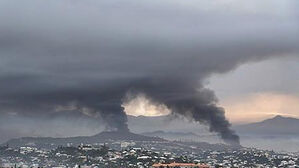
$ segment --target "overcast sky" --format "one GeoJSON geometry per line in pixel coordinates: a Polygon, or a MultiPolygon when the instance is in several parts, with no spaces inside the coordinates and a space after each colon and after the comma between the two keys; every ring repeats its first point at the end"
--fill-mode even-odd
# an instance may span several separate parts
{"type": "Polygon", "coordinates": [[[228,118],[233,122],[237,123],[258,121],[278,115],[282,115],[286,116],[299,118],[299,107],[298,103],[299,99],[299,59],[274,59],[255,63],[251,63],[244,65],[229,73],[222,75],[215,75],[210,78],[208,85],[211,88],[215,91],[222,105],[226,108],[228,118]]]}
{"type": "MultiPolygon", "coordinates": [[[[253,122],[276,114],[284,114],[292,116],[298,116],[296,101],[298,97],[299,12],[297,0],[242,1],[232,0],[217,1],[205,0],[143,0],[88,0],[84,1],[72,0],[53,0],[49,1],[31,0],[26,1],[2,0],[0,6],[0,115],[4,126],[6,118],[24,118],[32,120],[46,119],[48,116],[57,115],[95,118],[109,129],[127,129],[125,113],[140,115],[157,115],[170,113],[183,116],[210,126],[212,132],[227,132],[219,129],[230,125],[227,120],[237,123],[242,122],[249,116],[253,122]],[[225,107],[226,119],[220,107],[225,107]],[[140,103],[147,104],[145,108],[140,103]],[[127,111],[122,111],[124,106],[127,111]],[[281,102],[279,106],[275,102],[281,102]]],[[[20,124],[29,125],[25,122],[20,124]]]]}

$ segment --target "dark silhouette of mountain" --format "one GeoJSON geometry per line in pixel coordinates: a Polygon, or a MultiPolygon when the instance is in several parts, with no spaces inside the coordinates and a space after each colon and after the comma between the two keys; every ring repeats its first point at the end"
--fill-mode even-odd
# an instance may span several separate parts
{"type": "Polygon", "coordinates": [[[100,133],[93,136],[87,136],[71,137],[63,138],[41,137],[27,137],[12,139],[6,142],[5,144],[9,144],[11,146],[16,146],[29,145],[43,147],[64,146],[70,143],[74,145],[78,145],[82,143],[92,144],[95,143],[103,143],[112,140],[126,140],[131,141],[129,140],[136,141],[167,141],[163,139],[158,137],[154,137],[146,136],[130,132],[110,131],[112,132],[105,131],[100,133]]]}
{"type": "Polygon", "coordinates": [[[210,134],[206,125],[200,124],[195,122],[191,122],[188,120],[183,118],[175,117],[171,115],[166,115],[164,116],[128,116],[128,124],[130,129],[134,132],[142,133],[149,132],[154,132],[158,130],[162,130],[166,132],[191,132],[202,135],[203,134],[210,134]]]}
{"type": "MultiPolygon", "coordinates": [[[[72,112],[55,113],[55,115],[48,116],[43,119],[36,121],[26,118],[19,118],[11,122],[7,121],[9,123],[1,124],[6,126],[0,128],[0,144],[5,142],[10,139],[14,138],[29,137],[65,137],[88,136],[94,135],[99,132],[104,130],[105,126],[100,124],[98,119],[86,116],[79,112],[71,111],[72,112]],[[24,121],[24,125],[22,129],[20,129],[12,123],[16,122],[21,120],[24,121]],[[79,123],[75,125],[73,123],[79,123]]],[[[193,132],[199,135],[210,134],[207,127],[194,122],[190,122],[181,118],[176,118],[172,116],[155,116],[151,117],[147,116],[132,116],[128,115],[128,124],[131,131],[135,133],[151,132],[162,129],[166,132],[193,132]]]]}
{"type": "Polygon", "coordinates": [[[266,136],[270,135],[280,135],[278,136],[287,135],[291,135],[298,136],[299,134],[299,119],[296,118],[286,117],[278,115],[273,118],[264,120],[264,121],[249,124],[243,125],[234,126],[234,129],[240,134],[245,134],[262,135],[266,136]]]}
{"type": "Polygon", "coordinates": [[[169,140],[196,140],[200,138],[201,136],[198,135],[192,132],[179,132],[167,131],[157,130],[159,131],[147,132],[141,133],[142,135],[154,137],[158,137],[169,140]]]}
{"type": "Polygon", "coordinates": [[[120,132],[116,131],[112,132],[104,131],[106,132],[102,132],[92,137],[96,140],[100,139],[100,140],[104,141],[109,140],[125,140],[142,141],[164,141],[164,139],[155,137],[147,136],[142,135],[133,133],[131,132],[120,132]]]}
{"type": "Polygon", "coordinates": [[[159,136],[157,137],[170,136],[200,136],[192,132],[177,132],[167,131],[157,130],[159,131],[147,132],[141,133],[142,135],[155,137],[159,136]]]}

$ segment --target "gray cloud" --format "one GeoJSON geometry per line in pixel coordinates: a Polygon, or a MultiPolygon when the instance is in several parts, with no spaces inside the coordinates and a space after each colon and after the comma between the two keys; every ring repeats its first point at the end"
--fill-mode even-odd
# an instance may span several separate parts
{"type": "Polygon", "coordinates": [[[208,124],[211,131],[217,131],[225,141],[238,140],[224,116],[224,110],[216,106],[217,101],[212,91],[205,89],[202,83],[209,76],[214,73],[225,73],[248,61],[257,61],[273,57],[284,57],[298,54],[299,46],[298,33],[298,22],[294,13],[287,11],[294,1],[287,1],[283,4],[277,1],[266,1],[272,7],[279,7],[274,10],[258,7],[258,1],[246,4],[235,2],[235,4],[205,1],[199,2],[195,1],[183,2],[178,0],[172,1],[139,1],[131,0],[127,1],[109,0],[97,1],[91,0],[83,1],[56,0],[44,2],[36,0],[18,1],[5,0],[0,3],[0,53],[1,57],[0,70],[0,92],[1,113],[16,112],[20,115],[28,115],[32,116],[50,113],[58,106],[65,106],[71,102],[76,102],[79,111],[86,107],[91,112],[100,116],[110,129],[116,129],[127,130],[126,117],[121,106],[123,98],[127,91],[143,92],[154,100],[166,105],[177,115],[187,115],[194,120],[208,124]]]}

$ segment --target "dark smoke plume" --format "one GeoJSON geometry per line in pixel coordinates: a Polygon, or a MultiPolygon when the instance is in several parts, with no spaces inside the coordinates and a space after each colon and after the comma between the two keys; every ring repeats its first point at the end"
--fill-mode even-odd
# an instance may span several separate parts
{"type": "Polygon", "coordinates": [[[158,78],[160,79],[155,79],[140,81],[135,83],[134,89],[131,89],[131,94],[136,95],[140,92],[144,93],[151,98],[153,102],[162,103],[170,109],[174,116],[176,115],[183,116],[193,121],[208,125],[211,132],[217,132],[226,143],[234,145],[239,145],[239,138],[234,131],[230,129],[230,123],[226,119],[224,113],[225,113],[224,109],[216,105],[217,101],[216,97],[212,91],[204,88],[194,80],[190,80],[177,78],[172,79],[168,78],[158,78]]]}
{"type": "Polygon", "coordinates": [[[11,0],[1,0],[0,5],[0,108],[0,117],[10,117],[16,115],[34,118],[49,116],[53,113],[68,111],[74,111],[98,118],[110,130],[129,131],[127,124],[127,117],[121,105],[127,92],[144,93],[155,102],[164,104],[176,115],[181,115],[195,121],[209,125],[210,131],[218,133],[227,142],[233,144],[239,144],[238,136],[230,129],[230,125],[224,116],[224,110],[217,106],[217,102],[213,92],[206,89],[203,82],[211,75],[217,73],[226,73],[245,63],[263,60],[274,57],[284,57],[298,55],[299,45],[298,38],[299,34],[296,22],[290,17],[278,10],[265,10],[261,7],[274,5],[256,5],[261,1],[248,1],[250,6],[258,9],[251,11],[242,5],[236,11],[234,6],[229,8],[221,3],[206,1],[165,0],[156,2],[152,0],[102,0],[98,1],[92,0],[79,1],[61,0],[42,1],[36,0],[19,1],[11,0]]]}

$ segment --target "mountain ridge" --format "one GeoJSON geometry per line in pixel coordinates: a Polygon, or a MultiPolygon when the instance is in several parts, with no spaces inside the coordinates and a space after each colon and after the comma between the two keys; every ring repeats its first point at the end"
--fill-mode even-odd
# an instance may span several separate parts
{"type": "Polygon", "coordinates": [[[11,146],[21,146],[26,144],[27,145],[34,145],[42,147],[64,146],[70,143],[74,145],[78,145],[82,143],[86,143],[90,144],[97,143],[102,143],[106,142],[110,140],[126,140],[131,141],[129,140],[138,141],[165,141],[167,140],[157,137],[153,137],[137,134],[130,132],[110,131],[112,132],[106,131],[102,132],[92,136],[86,136],[68,137],[64,138],[42,137],[28,137],[16,138],[9,140],[5,143],[3,144],[8,144],[11,146]]]}
{"type": "Polygon", "coordinates": [[[271,118],[267,119],[266,119],[260,122],[256,122],[247,124],[239,125],[232,127],[240,134],[247,134],[266,135],[299,135],[299,119],[297,118],[289,117],[278,115],[271,118]]]}

